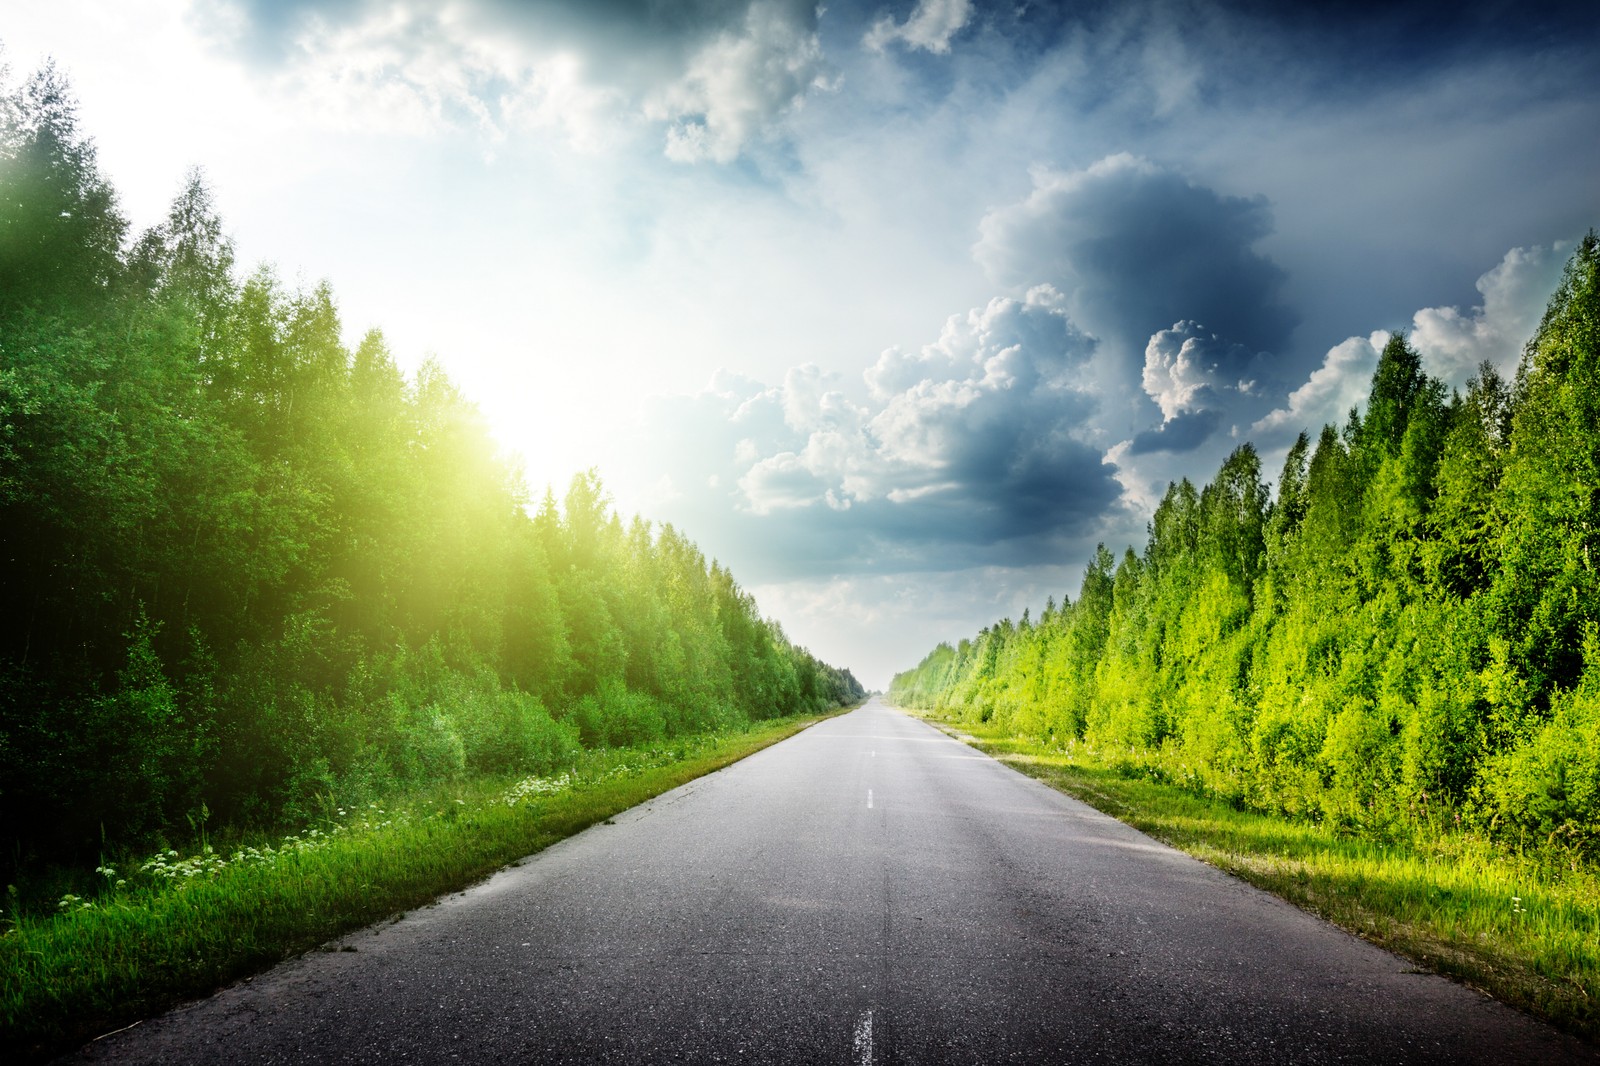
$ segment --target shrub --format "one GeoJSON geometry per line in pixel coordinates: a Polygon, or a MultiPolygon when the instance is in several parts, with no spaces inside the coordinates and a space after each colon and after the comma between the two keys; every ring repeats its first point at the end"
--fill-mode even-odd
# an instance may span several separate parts
{"type": "Polygon", "coordinates": [[[1593,856],[1600,852],[1600,684],[1596,684],[1591,667],[1578,690],[1558,696],[1550,718],[1521,743],[1486,759],[1478,792],[1497,831],[1536,843],[1562,844],[1593,856]]]}

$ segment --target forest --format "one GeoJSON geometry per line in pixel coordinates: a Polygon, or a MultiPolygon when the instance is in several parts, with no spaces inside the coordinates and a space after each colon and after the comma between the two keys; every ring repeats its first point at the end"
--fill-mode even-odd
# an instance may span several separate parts
{"type": "Polygon", "coordinates": [[[1295,442],[1271,492],[1251,444],[1234,450],[1209,484],[1172,483],[1150,522],[1143,550],[1116,557],[1102,545],[1088,564],[1077,596],[994,624],[955,646],[942,644],[892,682],[891,699],[1069,749],[1076,745],[1137,772],[1248,808],[1280,813],[1380,841],[1424,829],[1477,833],[1513,849],[1579,860],[1600,858],[1600,437],[1600,241],[1592,231],[1578,246],[1510,382],[1485,362],[1462,394],[1429,377],[1406,336],[1394,335],[1382,352],[1364,409],[1295,442]]]}
{"type": "Polygon", "coordinates": [[[376,329],[349,350],[330,286],[287,288],[268,266],[243,273],[201,173],[193,171],[160,225],[132,234],[62,76],[49,66],[0,96],[0,882],[41,864],[81,862],[216,823],[274,826],[319,808],[466,774],[543,772],[566,764],[581,747],[639,744],[849,703],[863,694],[854,677],[793,645],[731,576],[676,529],[616,515],[595,472],[577,475],[563,496],[530,496],[514,462],[498,452],[478,411],[433,361],[406,376],[376,329]]]}

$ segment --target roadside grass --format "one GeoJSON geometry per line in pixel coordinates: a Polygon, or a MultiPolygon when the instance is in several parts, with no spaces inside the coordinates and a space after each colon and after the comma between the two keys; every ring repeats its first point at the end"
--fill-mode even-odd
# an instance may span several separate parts
{"type": "Polygon", "coordinates": [[[290,836],[245,840],[220,851],[201,838],[186,856],[170,850],[123,869],[112,863],[99,868],[105,887],[92,897],[63,896],[55,914],[17,916],[8,905],[9,926],[0,937],[0,1052],[12,1061],[41,1059],[257,972],[336,937],[468,885],[519,859],[679,785],[733,763],[833,714],[758,722],[744,731],[678,738],[647,749],[604,749],[584,753],[574,768],[550,777],[496,777],[449,784],[353,810],[331,807],[322,823],[290,836]]]}
{"type": "Polygon", "coordinates": [[[912,711],[1003,762],[1157,838],[1440,974],[1445,974],[1548,1021],[1588,1041],[1600,1042],[1600,871],[1559,852],[1514,854],[1460,831],[1424,832],[1407,841],[1376,842],[1339,834],[1324,826],[1236,808],[1223,800],[1201,796],[1149,774],[1135,762],[1076,743],[1049,745],[977,724],[912,711]]]}

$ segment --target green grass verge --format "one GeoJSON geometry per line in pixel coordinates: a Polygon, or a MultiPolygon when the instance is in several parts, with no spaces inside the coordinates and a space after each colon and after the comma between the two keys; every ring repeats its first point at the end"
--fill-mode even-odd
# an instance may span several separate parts
{"type": "Polygon", "coordinates": [[[226,856],[201,847],[187,857],[168,851],[137,868],[111,869],[96,899],[65,898],[57,914],[14,917],[0,941],[0,1048],[11,1061],[40,1059],[271,966],[330,939],[475,882],[516,860],[697,777],[722,768],[831,715],[818,715],[756,723],[745,732],[678,738],[649,750],[619,749],[588,752],[572,770],[550,778],[493,778],[449,785],[348,812],[332,808],[324,824],[287,837],[229,848],[226,856]]]}
{"type": "Polygon", "coordinates": [[[1600,1041],[1600,871],[1566,857],[1509,854],[1477,837],[1457,832],[1425,833],[1410,841],[1381,843],[1338,834],[1322,826],[1244,810],[1139,773],[1138,766],[1075,743],[1061,746],[1013,736],[985,725],[924,715],[929,721],[997,759],[1159,839],[1436,972],[1450,976],[1546,1020],[1590,1042],[1600,1041]]]}

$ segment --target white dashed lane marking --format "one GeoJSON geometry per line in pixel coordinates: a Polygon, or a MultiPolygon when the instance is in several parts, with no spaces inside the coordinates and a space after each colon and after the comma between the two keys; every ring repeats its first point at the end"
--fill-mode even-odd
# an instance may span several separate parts
{"type": "Polygon", "coordinates": [[[867,1010],[860,1015],[855,1026],[853,1041],[853,1048],[858,1066],[871,1066],[873,1059],[873,1011],[867,1010]]]}

